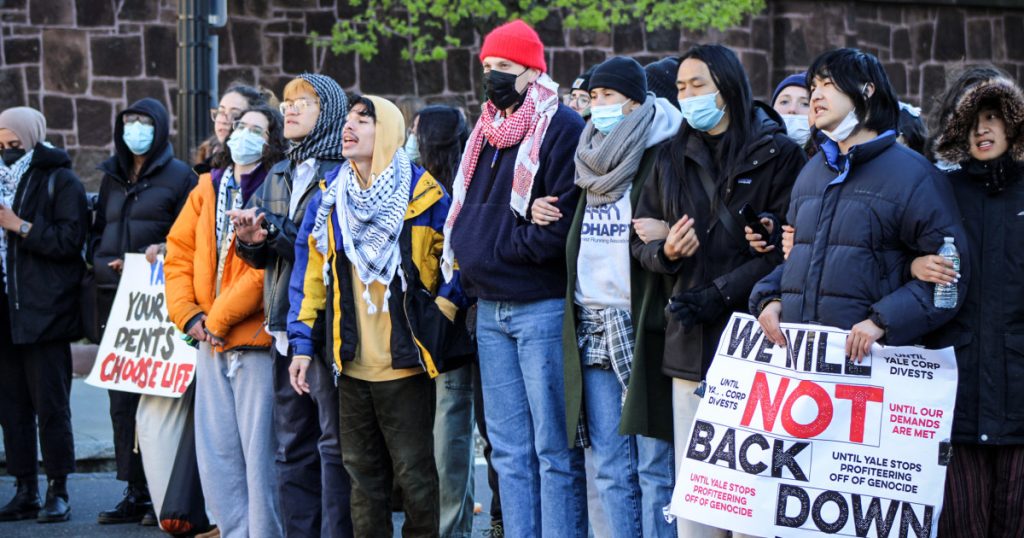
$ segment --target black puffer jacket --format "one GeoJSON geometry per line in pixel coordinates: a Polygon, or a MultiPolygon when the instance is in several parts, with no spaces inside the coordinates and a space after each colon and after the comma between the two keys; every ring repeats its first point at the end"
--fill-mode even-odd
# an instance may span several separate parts
{"type": "Polygon", "coordinates": [[[634,233],[631,237],[631,251],[645,270],[674,276],[673,294],[712,284],[718,289],[725,301],[726,310],[715,320],[688,330],[670,315],[666,329],[663,368],[665,375],[695,381],[703,379],[709,367],[721,333],[733,310],[743,311],[753,285],[782,261],[781,255],[759,256],[751,251],[741,229],[731,229],[720,219],[712,217],[717,211],[704,191],[697,169],[702,168],[715,178],[718,193],[738,223],[743,222],[737,213],[747,202],[760,212],[785,214],[792,185],[805,161],[804,153],[787,135],[780,118],[769,108],[757,103],[752,114],[751,135],[746,143],[743,160],[728,166],[715,165],[708,147],[701,135],[684,124],[680,136],[686,136],[684,178],[677,177],[672,167],[673,141],[665,142],[661,149],[653,176],[645,185],[635,212],[635,218],[650,217],[673,224],[685,214],[694,218],[700,246],[693,257],[671,262],[664,254],[664,240],[644,244],[634,233]],[[678,182],[682,184],[682,194],[675,201],[666,196],[666,186],[678,182]],[[714,177],[720,167],[724,171],[714,177]]]}
{"type": "Polygon", "coordinates": [[[15,232],[8,232],[7,268],[8,272],[8,296],[13,344],[76,340],[82,333],[79,294],[80,285],[85,268],[82,252],[87,230],[87,208],[84,188],[72,170],[70,158],[64,150],[39,144],[35,146],[30,166],[20,181],[13,203],[14,212],[22,219],[33,225],[25,239],[15,232]]]}
{"type": "MultiPolygon", "coordinates": [[[[883,342],[892,345],[918,344],[922,336],[952,319],[956,311],[933,306],[933,285],[909,278],[908,266],[916,256],[935,253],[949,235],[960,250],[969,246],[949,184],[930,163],[914,151],[897,143],[895,131],[888,131],[873,140],[853,147],[847,156],[840,156],[838,146],[829,140],[802,171],[793,189],[787,220],[796,227],[793,249],[785,264],[759,283],[751,295],[750,310],[756,315],[769,299],[782,298],[782,322],[823,324],[846,330],[869,318],[886,331],[883,342]]],[[[959,288],[962,298],[969,278],[970,266],[963,263],[959,288]]]]}
{"type": "MultiPolygon", "coordinates": [[[[197,177],[186,163],[174,158],[169,136],[169,118],[166,110],[157,100],[146,98],[135,103],[118,116],[115,126],[115,154],[100,165],[98,169],[104,173],[96,209],[96,217],[92,232],[92,259],[98,288],[111,294],[118,286],[121,275],[108,266],[111,261],[124,258],[126,253],[143,253],[149,245],[163,243],[180,210],[197,181],[197,177]],[[122,119],[124,113],[141,113],[154,118],[154,140],[137,180],[132,181],[131,172],[134,168],[134,157],[123,140],[124,124],[122,119]]],[[[102,319],[106,319],[108,312],[100,312],[102,319]]]]}
{"type": "Polygon", "coordinates": [[[945,129],[939,139],[937,156],[948,162],[960,162],[962,169],[949,174],[969,240],[970,249],[960,248],[961,264],[972,268],[973,275],[961,308],[954,319],[929,337],[929,347],[955,346],[959,374],[952,440],[959,443],[1008,445],[1024,445],[1024,301],[1024,198],[1024,93],[1013,81],[994,79],[966,89],[953,116],[943,123],[945,129]],[[1010,141],[1010,151],[997,160],[984,162],[972,161],[969,156],[968,130],[973,127],[980,103],[998,101],[1009,131],[1018,135],[1010,141]]]}

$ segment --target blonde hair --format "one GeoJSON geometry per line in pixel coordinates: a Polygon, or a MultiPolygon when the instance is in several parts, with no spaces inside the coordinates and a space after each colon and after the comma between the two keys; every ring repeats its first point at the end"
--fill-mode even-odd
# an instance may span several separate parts
{"type": "Polygon", "coordinates": [[[299,94],[305,92],[311,94],[319,103],[319,96],[311,83],[302,78],[295,78],[287,83],[283,91],[283,96],[284,100],[292,100],[299,94]]]}

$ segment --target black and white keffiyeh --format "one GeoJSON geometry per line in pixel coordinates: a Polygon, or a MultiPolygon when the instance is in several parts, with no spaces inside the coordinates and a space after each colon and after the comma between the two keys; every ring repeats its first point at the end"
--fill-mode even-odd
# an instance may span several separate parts
{"type": "Polygon", "coordinates": [[[342,88],[330,77],[318,74],[304,73],[298,76],[312,85],[318,96],[320,112],[312,131],[298,143],[291,142],[285,156],[294,163],[300,163],[311,158],[322,160],[343,160],[342,149],[342,127],[348,113],[348,101],[342,88]]]}
{"type": "Polygon", "coordinates": [[[361,187],[354,168],[348,160],[343,164],[335,181],[324,194],[311,233],[316,241],[316,248],[322,254],[328,254],[328,228],[333,208],[338,207],[338,221],[342,236],[342,243],[346,256],[355,267],[359,278],[365,287],[362,297],[367,304],[369,314],[377,314],[378,308],[372,302],[369,287],[373,282],[379,282],[387,288],[382,307],[383,312],[388,312],[389,286],[396,273],[402,278],[403,292],[406,288],[405,277],[400,268],[401,256],[398,242],[408,207],[412,168],[405,151],[398,148],[390,165],[374,179],[366,190],[361,187]]]}
{"type": "MultiPolygon", "coordinates": [[[[15,196],[21,179],[28,169],[31,163],[34,151],[29,151],[9,167],[0,160],[0,204],[6,207],[12,207],[15,196]]],[[[7,234],[0,232],[0,263],[3,267],[4,281],[6,287],[6,281],[7,269],[6,264],[7,244],[7,234]]]]}
{"type": "Polygon", "coordinates": [[[225,239],[229,240],[234,230],[230,217],[227,215],[228,211],[241,209],[242,205],[242,192],[238,185],[235,184],[233,167],[228,167],[225,172],[220,181],[217,198],[216,227],[216,232],[217,244],[220,245],[224,243],[225,239]]]}

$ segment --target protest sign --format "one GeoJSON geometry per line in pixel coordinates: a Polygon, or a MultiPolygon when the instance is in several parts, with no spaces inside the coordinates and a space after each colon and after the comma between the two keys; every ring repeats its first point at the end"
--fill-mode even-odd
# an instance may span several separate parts
{"type": "Polygon", "coordinates": [[[951,348],[936,351],[915,347],[873,346],[871,355],[858,364],[845,358],[846,331],[814,325],[782,324],[788,346],[776,346],[766,339],[757,321],[751,316],[735,313],[722,335],[684,451],[670,510],[675,516],[756,536],[806,536],[811,534],[881,537],[935,537],[942,503],[957,380],[955,357],[951,348]]]}
{"type": "Polygon", "coordinates": [[[164,288],[163,257],[151,265],[142,254],[130,254],[125,257],[122,276],[94,365],[85,383],[102,388],[160,396],[180,397],[193,381],[197,351],[180,338],[181,334],[168,318],[164,288]]]}

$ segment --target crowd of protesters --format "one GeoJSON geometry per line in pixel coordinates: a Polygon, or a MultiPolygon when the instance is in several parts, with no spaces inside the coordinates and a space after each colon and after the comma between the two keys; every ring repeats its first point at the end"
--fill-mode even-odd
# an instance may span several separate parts
{"type": "Polygon", "coordinates": [[[376,95],[347,95],[331,77],[305,73],[287,83],[282,96],[244,85],[231,86],[211,113],[216,133],[199,148],[192,166],[172,157],[169,113],[156,99],[141,99],[116,115],[113,155],[98,167],[104,179],[91,205],[66,152],[45,142],[46,119],[28,106],[0,112],[0,261],[0,423],[16,496],[0,509],[0,520],[65,521],[71,516],[66,477],[75,470],[69,403],[72,341],[102,334],[128,253],[164,256],[168,317],[199,346],[194,386],[179,400],[109,392],[118,479],[128,483],[121,503],[98,516],[99,523],[159,524],[172,535],[391,537],[393,511],[404,511],[403,536],[470,537],[473,525],[474,430],[483,436],[491,491],[491,536],[586,536],[593,520],[611,537],[726,537],[727,531],[664,515],[718,340],[733,312],[751,312],[772,342],[785,346],[780,322],[815,323],[850,330],[845,353],[858,361],[876,344],[954,346],[960,374],[940,536],[1024,536],[1024,313],[1017,299],[1024,289],[1024,93],[1012,77],[993,67],[967,67],[936,103],[929,132],[919,108],[900,102],[878,58],[855,49],[830,50],[779,83],[768,104],[756,101],[737,53],[721,45],[701,45],[645,66],[623,56],[590,67],[563,90],[548,76],[544,46],[530,26],[515,20],[486,35],[479,55],[486,98],[475,123],[459,108],[435,104],[410,111],[376,95]],[[193,433],[202,524],[179,526],[165,508],[177,438],[193,433]],[[958,308],[940,309],[931,300],[936,284],[956,285],[958,308]],[[935,251],[950,236],[964,257],[958,272],[935,251]],[[744,205],[756,209],[767,237],[737,218],[744,205]],[[47,479],[45,498],[39,498],[37,438],[47,479]],[[94,295],[94,312],[81,307],[94,295]]]}

